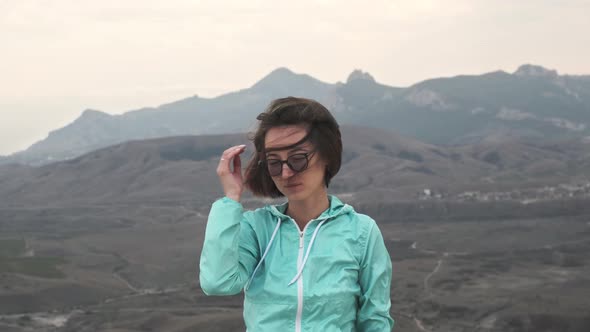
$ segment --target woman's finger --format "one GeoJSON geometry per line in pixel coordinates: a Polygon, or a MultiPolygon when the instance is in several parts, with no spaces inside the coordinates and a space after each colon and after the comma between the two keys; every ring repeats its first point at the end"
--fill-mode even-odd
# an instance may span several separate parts
{"type": "Polygon", "coordinates": [[[222,173],[220,174],[230,173],[231,171],[230,167],[232,159],[233,158],[241,153],[245,150],[246,145],[237,145],[239,146],[234,146],[229,148],[224,151],[220,159],[220,160],[218,168],[218,174],[222,173]]]}
{"type": "Polygon", "coordinates": [[[241,175],[241,159],[239,154],[237,154],[233,159],[233,172],[241,175]]]}

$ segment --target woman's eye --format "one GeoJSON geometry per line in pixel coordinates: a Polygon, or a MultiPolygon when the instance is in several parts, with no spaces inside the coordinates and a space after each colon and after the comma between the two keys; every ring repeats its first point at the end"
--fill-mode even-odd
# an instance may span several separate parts
{"type": "Polygon", "coordinates": [[[299,161],[307,159],[305,158],[307,157],[303,154],[299,154],[297,155],[293,155],[288,158],[294,161],[299,161]]]}

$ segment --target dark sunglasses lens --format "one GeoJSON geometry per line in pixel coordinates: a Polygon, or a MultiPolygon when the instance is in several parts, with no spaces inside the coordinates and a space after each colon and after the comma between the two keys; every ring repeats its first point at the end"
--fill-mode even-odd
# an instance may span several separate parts
{"type": "Polygon", "coordinates": [[[287,160],[289,166],[292,170],[296,172],[300,172],[304,170],[307,166],[308,163],[307,156],[303,154],[297,154],[299,155],[294,155],[290,156],[287,160]]]}
{"type": "Polygon", "coordinates": [[[270,175],[272,176],[276,176],[281,174],[282,170],[282,162],[279,160],[274,160],[270,159],[272,160],[267,160],[267,167],[270,175]]]}

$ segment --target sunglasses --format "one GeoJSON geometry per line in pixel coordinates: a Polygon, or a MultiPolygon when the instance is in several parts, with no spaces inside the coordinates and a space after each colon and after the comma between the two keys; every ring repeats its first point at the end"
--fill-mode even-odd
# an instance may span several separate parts
{"type": "Polygon", "coordinates": [[[298,173],[303,171],[308,168],[309,162],[315,151],[312,151],[307,153],[299,153],[291,155],[285,160],[282,160],[274,158],[270,158],[266,159],[266,163],[269,174],[273,177],[282,175],[283,164],[287,164],[287,165],[293,172],[298,173]]]}

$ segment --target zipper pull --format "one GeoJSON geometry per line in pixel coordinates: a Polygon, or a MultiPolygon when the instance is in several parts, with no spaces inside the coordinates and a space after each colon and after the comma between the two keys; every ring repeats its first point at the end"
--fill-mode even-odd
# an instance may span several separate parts
{"type": "Polygon", "coordinates": [[[302,232],[300,232],[300,235],[299,240],[300,238],[299,244],[299,248],[303,248],[304,243],[303,239],[304,233],[302,232]]]}

